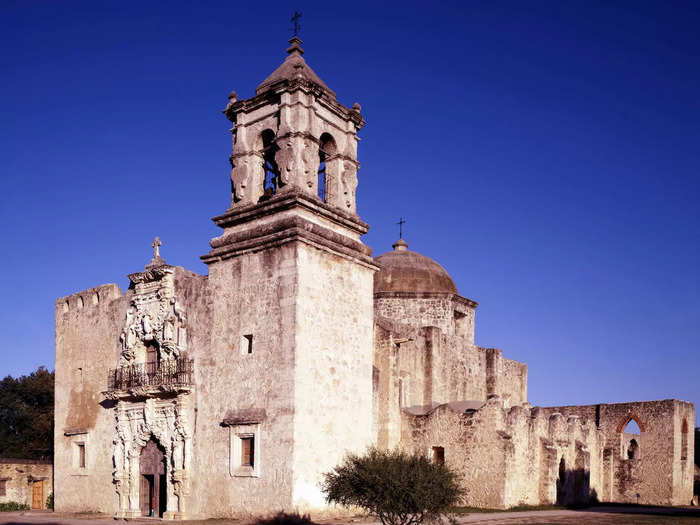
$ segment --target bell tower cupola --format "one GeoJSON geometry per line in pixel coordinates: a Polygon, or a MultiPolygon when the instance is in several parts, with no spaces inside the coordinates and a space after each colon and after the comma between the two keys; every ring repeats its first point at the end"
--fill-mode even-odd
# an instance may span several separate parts
{"type": "Polygon", "coordinates": [[[350,109],[337,102],[335,94],[308,65],[303,57],[302,41],[296,36],[290,39],[285,61],[257,87],[255,97],[239,101],[234,91],[224,112],[233,125],[233,153],[230,158],[232,188],[231,207],[240,207],[263,202],[278,194],[292,190],[299,190],[340,211],[352,215],[356,214],[355,190],[357,185],[357,133],[365,123],[356,102],[350,109]]]}

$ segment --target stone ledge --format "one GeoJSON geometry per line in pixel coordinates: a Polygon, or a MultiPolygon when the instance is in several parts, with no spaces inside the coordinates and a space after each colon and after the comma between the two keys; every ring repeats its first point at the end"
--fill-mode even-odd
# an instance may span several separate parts
{"type": "Polygon", "coordinates": [[[395,291],[385,291],[381,292],[374,292],[374,299],[391,298],[422,299],[449,299],[471,308],[477,308],[479,303],[459,295],[447,292],[417,292],[395,291]]]}
{"type": "Polygon", "coordinates": [[[212,251],[200,258],[207,264],[226,259],[248,252],[259,251],[293,241],[300,240],[352,259],[359,263],[376,270],[378,268],[371,256],[371,249],[361,242],[330,230],[299,216],[290,217],[243,232],[226,234],[211,241],[212,251]]]}
{"type": "Polygon", "coordinates": [[[251,221],[289,209],[297,207],[303,207],[336,223],[350,230],[362,235],[369,231],[369,225],[360,219],[357,215],[346,213],[323,202],[317,197],[297,188],[288,186],[282,189],[269,200],[262,203],[254,203],[239,207],[235,205],[223,214],[212,218],[216,225],[222,228],[226,228],[251,221]]]}

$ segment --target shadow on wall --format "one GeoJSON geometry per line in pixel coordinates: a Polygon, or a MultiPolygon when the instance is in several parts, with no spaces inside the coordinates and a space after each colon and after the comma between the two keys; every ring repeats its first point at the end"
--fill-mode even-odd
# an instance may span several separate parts
{"type": "Polygon", "coordinates": [[[561,458],[556,483],[556,504],[569,507],[585,506],[594,503],[598,502],[597,491],[590,489],[590,471],[582,468],[574,469],[567,469],[564,458],[561,458]]]}

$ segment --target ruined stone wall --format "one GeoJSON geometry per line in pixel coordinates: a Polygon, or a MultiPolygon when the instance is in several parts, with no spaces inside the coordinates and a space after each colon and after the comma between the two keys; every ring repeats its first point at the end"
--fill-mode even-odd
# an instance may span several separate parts
{"type": "Polygon", "coordinates": [[[501,385],[500,391],[495,392],[505,400],[509,400],[510,406],[516,406],[527,402],[527,364],[506,358],[502,358],[503,363],[501,385]]]}
{"type": "Polygon", "coordinates": [[[105,400],[101,393],[106,389],[108,370],[117,364],[119,357],[119,336],[128,303],[128,293],[125,297],[115,283],[80,292],[56,301],[55,325],[56,329],[54,462],[55,472],[55,510],[60,511],[90,511],[111,512],[116,509],[116,496],[112,482],[112,458],[114,422],[112,403],[105,400]],[[85,447],[85,468],[79,466],[79,447],[82,443],[85,447]]]}
{"type": "Polygon", "coordinates": [[[33,506],[33,498],[34,490],[38,490],[40,497],[40,508],[46,508],[46,500],[53,490],[53,466],[51,460],[0,459],[0,482],[4,482],[5,493],[0,495],[0,503],[16,502],[25,504],[32,508],[38,508],[33,506]]]}
{"type": "Polygon", "coordinates": [[[557,501],[566,504],[587,501],[591,490],[598,489],[599,459],[602,455],[604,439],[601,432],[574,416],[566,418],[559,413],[548,415],[539,409],[532,409],[527,405],[508,408],[499,396],[492,396],[481,409],[456,414],[446,405],[440,406],[426,416],[412,416],[404,412],[401,445],[417,452],[430,454],[435,446],[444,447],[445,462],[460,474],[466,495],[464,505],[492,508],[505,508],[523,504],[551,504],[557,501]],[[558,469],[563,460],[564,469],[561,475],[558,469]]]}
{"type": "Polygon", "coordinates": [[[602,501],[609,501],[637,503],[637,493],[641,504],[676,505],[688,504],[692,496],[693,474],[693,437],[694,405],[673,399],[658,401],[559,407],[548,407],[543,410],[547,413],[559,412],[567,416],[574,415],[598,425],[605,438],[605,456],[598,460],[605,465],[600,471],[601,487],[597,494],[602,501]],[[629,441],[623,432],[628,422],[632,419],[636,421],[641,431],[638,441],[639,447],[636,457],[630,459],[627,454],[629,441]],[[688,421],[687,452],[683,460],[683,420],[688,421]]]}
{"type": "Polygon", "coordinates": [[[294,416],[294,356],[297,277],[295,244],[286,244],[278,248],[250,253],[211,264],[205,299],[194,309],[197,329],[191,344],[195,348],[196,392],[196,409],[190,515],[219,517],[250,513],[263,513],[273,509],[290,509],[292,497],[293,426],[294,416]],[[240,467],[240,451],[236,449],[236,439],[248,433],[257,436],[255,455],[256,468],[251,471],[240,467]],[[247,335],[252,337],[252,352],[248,353],[247,335]]]}
{"type": "Polygon", "coordinates": [[[299,243],[296,255],[298,269],[295,340],[294,443],[294,482],[293,505],[299,509],[325,508],[326,504],[320,489],[321,475],[340,463],[347,452],[363,453],[369,445],[376,443],[376,436],[372,434],[373,316],[372,292],[374,268],[353,259],[336,255],[324,249],[299,243]]]}

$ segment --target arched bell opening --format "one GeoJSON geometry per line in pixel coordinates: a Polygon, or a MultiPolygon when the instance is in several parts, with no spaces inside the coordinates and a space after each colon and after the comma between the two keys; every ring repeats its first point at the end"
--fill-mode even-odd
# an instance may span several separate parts
{"type": "Polygon", "coordinates": [[[259,200],[262,201],[267,200],[277,193],[282,183],[280,176],[280,171],[276,161],[276,155],[279,148],[275,140],[275,132],[270,129],[266,129],[260,134],[261,147],[260,154],[262,161],[264,174],[262,191],[262,195],[259,200]]]}
{"type": "Polygon", "coordinates": [[[139,458],[139,498],[141,515],[151,517],[162,517],[167,509],[167,477],[166,456],[164,448],[151,437],[142,449],[139,458]]]}
{"type": "Polygon", "coordinates": [[[334,175],[337,171],[337,167],[332,162],[337,153],[337,148],[334,138],[328,133],[324,133],[320,136],[319,145],[319,162],[317,186],[317,196],[324,202],[332,202],[334,195],[337,191],[334,187],[335,183],[334,175]]]}

